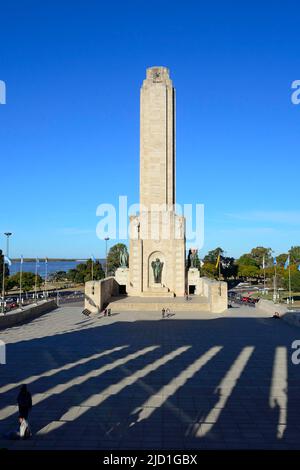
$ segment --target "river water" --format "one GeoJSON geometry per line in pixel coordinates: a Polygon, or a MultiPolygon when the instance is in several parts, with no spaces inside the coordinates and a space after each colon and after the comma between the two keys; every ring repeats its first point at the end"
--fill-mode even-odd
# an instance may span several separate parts
{"type": "MultiPolygon", "coordinates": [[[[75,268],[79,264],[85,262],[85,260],[69,261],[53,261],[49,260],[47,264],[47,271],[48,275],[55,272],[60,271],[67,271],[75,268]]],[[[23,272],[31,272],[35,273],[36,266],[36,262],[27,261],[23,261],[23,272]]],[[[17,274],[20,270],[20,262],[16,261],[12,261],[12,265],[9,267],[10,275],[17,274]]],[[[39,260],[38,269],[38,274],[44,278],[46,273],[46,264],[44,260],[39,260]]],[[[100,260],[103,267],[105,260],[100,260]]]]}

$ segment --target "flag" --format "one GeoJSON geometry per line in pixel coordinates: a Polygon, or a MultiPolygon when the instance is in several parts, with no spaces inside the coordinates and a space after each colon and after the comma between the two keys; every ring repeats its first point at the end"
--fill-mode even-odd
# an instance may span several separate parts
{"type": "Polygon", "coordinates": [[[91,258],[93,262],[96,262],[96,260],[93,254],[91,257],[91,258]]]}
{"type": "Polygon", "coordinates": [[[265,269],[265,256],[263,256],[262,268],[265,269]]]}
{"type": "Polygon", "coordinates": [[[289,267],[290,263],[290,257],[289,255],[285,263],[284,268],[285,269],[287,269],[289,267]]]}
{"type": "Polygon", "coordinates": [[[20,259],[20,263],[22,266],[23,262],[23,255],[21,255],[20,259]]]}
{"type": "Polygon", "coordinates": [[[36,258],[36,266],[39,266],[39,260],[40,259],[36,258]]]}
{"type": "Polygon", "coordinates": [[[200,267],[203,267],[204,265],[204,263],[201,259],[200,261],[200,267]]]}
{"type": "Polygon", "coordinates": [[[10,259],[6,256],[4,256],[4,262],[10,266],[12,265],[12,263],[10,259]]]}
{"type": "Polygon", "coordinates": [[[275,256],[273,260],[273,265],[276,266],[277,265],[277,261],[275,256]]]}
{"type": "Polygon", "coordinates": [[[46,256],[45,261],[46,265],[48,262],[48,258],[46,256]]]}
{"type": "Polygon", "coordinates": [[[215,268],[216,267],[217,269],[220,263],[220,252],[217,258],[216,264],[215,268]]]}

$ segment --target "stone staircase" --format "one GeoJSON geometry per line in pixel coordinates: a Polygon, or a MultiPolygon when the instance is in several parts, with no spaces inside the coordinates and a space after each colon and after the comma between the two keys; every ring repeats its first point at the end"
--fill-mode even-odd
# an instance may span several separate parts
{"type": "Polygon", "coordinates": [[[160,311],[164,308],[170,310],[170,312],[183,312],[188,311],[199,312],[203,311],[208,312],[210,311],[210,305],[208,299],[205,297],[190,295],[188,301],[183,297],[158,297],[154,298],[146,297],[134,297],[132,296],[112,297],[108,306],[114,314],[125,311],[132,311],[136,312],[141,311],[154,311],[152,312],[160,311]]]}

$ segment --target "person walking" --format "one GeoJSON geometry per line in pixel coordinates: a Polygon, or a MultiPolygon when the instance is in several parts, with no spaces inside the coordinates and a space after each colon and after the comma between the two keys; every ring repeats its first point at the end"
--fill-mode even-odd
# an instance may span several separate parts
{"type": "Polygon", "coordinates": [[[20,389],[17,399],[19,410],[19,416],[27,421],[29,413],[32,407],[32,398],[31,394],[28,390],[26,384],[23,384],[20,389]]]}
{"type": "Polygon", "coordinates": [[[10,432],[4,435],[3,437],[12,440],[26,439],[30,438],[32,434],[30,430],[29,425],[26,419],[20,416],[19,416],[18,420],[19,426],[18,424],[18,429],[10,432]]]}
{"type": "Polygon", "coordinates": [[[165,308],[162,308],[162,319],[166,318],[165,317],[165,308]]]}

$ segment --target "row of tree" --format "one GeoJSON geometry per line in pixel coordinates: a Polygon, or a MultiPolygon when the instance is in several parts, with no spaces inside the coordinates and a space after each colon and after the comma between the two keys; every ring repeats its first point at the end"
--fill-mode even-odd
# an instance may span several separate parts
{"type": "MultiPolygon", "coordinates": [[[[259,247],[253,248],[249,253],[245,253],[237,259],[229,256],[225,256],[225,252],[221,247],[217,247],[216,249],[209,251],[201,261],[197,253],[193,255],[192,265],[200,270],[201,275],[217,279],[219,275],[219,268],[217,265],[218,256],[220,255],[220,271],[221,275],[224,280],[235,279],[247,280],[251,279],[256,280],[262,280],[264,276],[268,279],[272,279],[274,274],[274,259],[271,248],[259,247]]],[[[92,279],[97,280],[104,278],[105,274],[103,267],[99,260],[93,261],[90,259],[67,272],[61,271],[52,275],[52,280],[59,281],[69,281],[77,284],[81,284],[92,279]]],[[[276,266],[278,283],[278,287],[287,287],[288,283],[288,272],[284,267],[288,256],[290,260],[290,271],[293,289],[300,289],[300,273],[298,269],[300,264],[300,246],[294,246],[286,253],[282,253],[276,257],[276,266]]],[[[107,267],[108,275],[113,275],[115,271],[120,265],[120,254],[123,249],[127,250],[126,244],[118,243],[110,248],[107,259],[107,267]]],[[[39,288],[44,282],[39,274],[35,279],[35,274],[30,272],[24,272],[22,276],[22,288],[27,291],[33,288],[36,281],[39,288]]],[[[8,290],[19,287],[20,276],[19,273],[9,277],[8,267],[5,265],[6,290],[8,290]]],[[[3,256],[0,249],[0,284],[2,287],[3,260],[3,256]]],[[[187,258],[187,268],[191,267],[191,252],[187,258]]]]}
{"type": "Polygon", "coordinates": [[[289,257],[290,264],[290,273],[293,290],[300,290],[300,274],[299,270],[300,262],[300,246],[294,246],[286,253],[282,253],[274,258],[272,248],[258,247],[254,248],[248,253],[244,254],[237,259],[231,257],[225,256],[223,249],[219,247],[209,252],[204,258],[202,263],[199,262],[199,267],[201,274],[213,278],[218,278],[219,274],[219,270],[215,263],[220,253],[220,268],[221,274],[224,280],[233,279],[249,280],[250,279],[258,281],[266,278],[267,282],[273,279],[276,265],[277,283],[278,287],[288,288],[289,280],[289,275],[288,270],[284,268],[289,257]]]}

